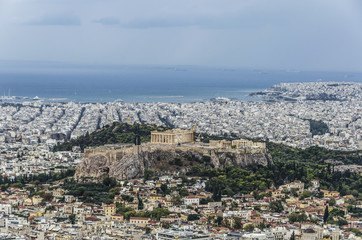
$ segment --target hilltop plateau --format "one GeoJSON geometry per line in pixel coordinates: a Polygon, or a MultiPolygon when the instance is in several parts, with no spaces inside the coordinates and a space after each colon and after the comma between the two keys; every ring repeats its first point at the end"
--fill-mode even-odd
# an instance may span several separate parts
{"type": "MultiPolygon", "coordinates": [[[[151,131],[156,129],[161,130],[167,129],[154,126],[137,124],[133,125],[117,122],[96,131],[85,136],[57,146],[57,150],[65,147],[70,148],[81,145],[84,150],[84,157],[82,161],[78,166],[75,176],[78,178],[90,177],[95,178],[101,178],[106,176],[113,177],[117,179],[127,179],[143,177],[146,171],[151,171],[156,175],[175,175],[199,172],[205,169],[223,169],[228,166],[250,167],[255,166],[269,166],[275,163],[311,165],[336,165],[329,162],[333,161],[337,161],[339,166],[336,170],[349,168],[347,167],[361,163],[361,154],[357,151],[353,152],[335,151],[317,147],[313,147],[305,149],[298,149],[268,142],[265,149],[261,150],[257,148],[246,150],[245,148],[241,149],[237,149],[230,144],[232,139],[222,140],[224,138],[217,136],[209,136],[205,134],[200,134],[200,139],[194,143],[186,143],[173,145],[163,144],[153,144],[149,143],[151,131]],[[210,146],[209,141],[230,143],[225,147],[210,146]],[[139,136],[144,141],[139,145],[133,144],[134,140],[139,136]],[[112,144],[104,145],[110,142],[112,140],[112,144]],[[103,142],[99,140],[103,138],[103,142]]],[[[354,167],[349,170],[354,172],[354,167]]]]}

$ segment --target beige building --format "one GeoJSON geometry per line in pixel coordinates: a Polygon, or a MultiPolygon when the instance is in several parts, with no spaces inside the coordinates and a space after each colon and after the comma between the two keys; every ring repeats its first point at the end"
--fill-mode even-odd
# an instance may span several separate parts
{"type": "Polygon", "coordinates": [[[245,139],[237,139],[239,140],[234,140],[230,141],[226,140],[210,140],[210,147],[220,148],[227,149],[233,148],[238,149],[245,149],[243,150],[250,149],[254,149],[262,152],[266,150],[266,144],[263,142],[255,142],[245,139]]]}
{"type": "Polygon", "coordinates": [[[134,224],[139,227],[146,227],[148,224],[150,220],[149,218],[135,217],[131,217],[130,220],[130,224],[134,224]]]}
{"type": "Polygon", "coordinates": [[[227,140],[210,140],[209,145],[211,146],[209,147],[222,148],[231,148],[232,144],[232,142],[227,140]]]}
{"type": "Polygon", "coordinates": [[[60,188],[57,189],[53,191],[53,196],[56,198],[62,198],[64,196],[65,192],[65,190],[60,188]]]}
{"type": "Polygon", "coordinates": [[[322,228],[318,228],[314,229],[308,228],[309,229],[305,229],[302,233],[301,240],[319,240],[323,238],[323,230],[322,228]]]}
{"type": "Polygon", "coordinates": [[[298,180],[295,181],[290,183],[289,183],[285,185],[288,189],[289,190],[293,189],[294,188],[300,190],[304,190],[304,183],[298,180]]]}
{"type": "Polygon", "coordinates": [[[266,147],[266,146],[265,142],[255,142],[245,139],[240,139],[238,140],[233,140],[232,142],[232,146],[235,146],[237,148],[258,148],[265,149],[266,147]]]}
{"type": "Polygon", "coordinates": [[[153,131],[151,133],[151,143],[156,144],[175,144],[182,143],[193,142],[193,131],[191,130],[175,129],[171,129],[173,130],[168,130],[163,132],[153,131]]]}
{"type": "Polygon", "coordinates": [[[64,205],[63,208],[63,213],[68,215],[73,214],[74,211],[73,210],[74,208],[72,204],[66,204],[68,205],[64,205]]]}
{"type": "Polygon", "coordinates": [[[44,198],[39,197],[41,196],[36,195],[32,197],[32,201],[33,205],[37,205],[40,204],[43,199],[44,198]]]}
{"type": "Polygon", "coordinates": [[[112,214],[111,220],[114,221],[123,222],[124,218],[123,215],[119,214],[114,214],[113,216],[112,214]]]}
{"type": "Polygon", "coordinates": [[[102,204],[103,206],[104,215],[109,217],[115,214],[116,212],[116,204],[103,204],[105,203],[102,204]]]}

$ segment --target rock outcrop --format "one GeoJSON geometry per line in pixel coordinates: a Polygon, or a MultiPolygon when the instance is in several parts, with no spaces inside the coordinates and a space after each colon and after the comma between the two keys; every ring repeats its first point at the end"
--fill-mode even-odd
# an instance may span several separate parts
{"type": "Polygon", "coordinates": [[[77,167],[75,177],[80,178],[84,177],[99,178],[106,176],[113,177],[119,180],[129,179],[143,177],[144,169],[152,170],[155,174],[160,175],[168,174],[171,175],[185,173],[193,166],[206,159],[210,165],[216,168],[223,168],[229,165],[235,165],[243,167],[254,164],[267,165],[271,159],[270,155],[265,152],[248,152],[238,149],[225,149],[215,148],[202,144],[187,144],[178,146],[146,144],[146,143],[139,146],[128,144],[124,144],[85,149],[83,161],[77,167]]]}

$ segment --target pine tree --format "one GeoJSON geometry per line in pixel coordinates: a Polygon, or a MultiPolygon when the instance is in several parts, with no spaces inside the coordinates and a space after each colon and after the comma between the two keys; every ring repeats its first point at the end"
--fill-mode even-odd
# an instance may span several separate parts
{"type": "Polygon", "coordinates": [[[293,230],[291,237],[290,236],[290,240],[295,240],[295,234],[293,230]]]}
{"type": "Polygon", "coordinates": [[[326,223],[328,219],[329,215],[328,206],[326,206],[323,218],[324,223],[326,223]]]}

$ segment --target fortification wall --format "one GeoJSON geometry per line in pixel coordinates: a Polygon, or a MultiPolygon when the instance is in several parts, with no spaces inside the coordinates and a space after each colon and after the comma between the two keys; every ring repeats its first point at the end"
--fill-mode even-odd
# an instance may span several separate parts
{"type": "MultiPolygon", "coordinates": [[[[75,176],[76,178],[87,177],[94,177],[99,178],[107,175],[120,180],[142,177],[145,169],[149,169],[159,174],[171,174],[186,173],[191,166],[183,165],[182,167],[171,165],[169,163],[176,159],[187,159],[192,158],[197,159],[201,159],[205,156],[209,157],[212,165],[217,168],[223,168],[228,165],[241,166],[247,166],[253,164],[267,165],[271,158],[266,152],[262,152],[258,149],[227,149],[212,147],[202,144],[167,145],[163,144],[153,144],[145,143],[139,146],[133,145],[107,146],[100,148],[85,149],[83,161],[78,165],[75,176]]],[[[186,164],[189,160],[185,160],[186,164]]]]}

